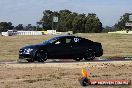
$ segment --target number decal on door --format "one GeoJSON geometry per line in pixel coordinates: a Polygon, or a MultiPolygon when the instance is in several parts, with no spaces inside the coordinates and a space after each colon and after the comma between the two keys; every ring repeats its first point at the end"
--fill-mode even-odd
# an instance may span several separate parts
{"type": "Polygon", "coordinates": [[[79,42],[79,38],[74,38],[74,42],[79,42]]]}

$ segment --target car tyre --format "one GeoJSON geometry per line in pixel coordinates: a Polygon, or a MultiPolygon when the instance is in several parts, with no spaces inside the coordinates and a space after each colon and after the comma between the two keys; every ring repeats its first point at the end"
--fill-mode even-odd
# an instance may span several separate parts
{"type": "Polygon", "coordinates": [[[91,50],[87,50],[84,56],[84,58],[87,62],[88,61],[95,59],[95,52],[91,50]]]}
{"type": "Polygon", "coordinates": [[[42,50],[38,50],[36,53],[36,58],[38,62],[43,62],[47,60],[47,55],[48,55],[46,51],[42,50]]]}

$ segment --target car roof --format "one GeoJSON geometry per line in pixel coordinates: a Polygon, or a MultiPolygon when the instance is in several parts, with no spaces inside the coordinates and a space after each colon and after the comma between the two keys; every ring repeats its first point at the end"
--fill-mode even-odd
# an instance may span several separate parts
{"type": "Polygon", "coordinates": [[[69,35],[59,35],[61,36],[57,36],[53,38],[70,38],[68,37],[73,38],[80,38],[82,40],[92,41],[90,40],[79,36],[69,35]]]}
{"type": "Polygon", "coordinates": [[[93,42],[90,40],[82,37],[71,35],[59,35],[61,36],[57,36],[53,38],[69,38],[67,37],[76,38],[81,38],[79,39],[89,41],[93,42]]]}
{"type": "Polygon", "coordinates": [[[76,37],[78,36],[68,35],[59,35],[61,36],[57,36],[54,38],[58,38],[69,37],[76,37]]]}

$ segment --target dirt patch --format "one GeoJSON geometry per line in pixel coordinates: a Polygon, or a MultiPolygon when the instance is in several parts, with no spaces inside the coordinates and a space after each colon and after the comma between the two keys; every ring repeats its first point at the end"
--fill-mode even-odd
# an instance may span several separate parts
{"type": "MultiPolygon", "coordinates": [[[[127,79],[132,80],[132,61],[118,61],[114,62],[114,61],[112,62],[81,62],[63,63],[29,63],[31,64],[26,63],[18,64],[19,63],[13,64],[8,63],[6,64],[0,64],[0,88],[81,88],[81,86],[78,81],[78,78],[81,77],[81,69],[82,67],[89,70],[90,72],[90,78],[93,79],[127,79]]],[[[132,87],[131,85],[129,86],[105,86],[105,88],[130,88],[132,87]]],[[[98,88],[104,88],[104,86],[97,86],[95,87],[98,88]]],[[[87,88],[94,88],[95,86],[91,86],[87,88]]]]}

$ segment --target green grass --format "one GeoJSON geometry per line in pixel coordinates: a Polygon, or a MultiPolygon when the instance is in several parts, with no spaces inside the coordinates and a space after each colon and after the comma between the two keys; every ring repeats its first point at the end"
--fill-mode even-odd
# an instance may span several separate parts
{"type": "MultiPolygon", "coordinates": [[[[132,35],[128,35],[114,34],[98,33],[90,33],[85,34],[75,34],[78,36],[84,37],[88,39],[90,39],[94,41],[101,42],[103,46],[104,52],[103,58],[104,57],[115,57],[115,56],[117,57],[132,56],[132,35]]],[[[27,45],[31,44],[35,44],[43,42],[43,41],[48,39],[54,36],[10,36],[6,37],[4,36],[0,36],[0,50],[1,48],[0,55],[0,61],[4,61],[17,60],[18,58],[18,52],[21,47],[27,45]]]]}

